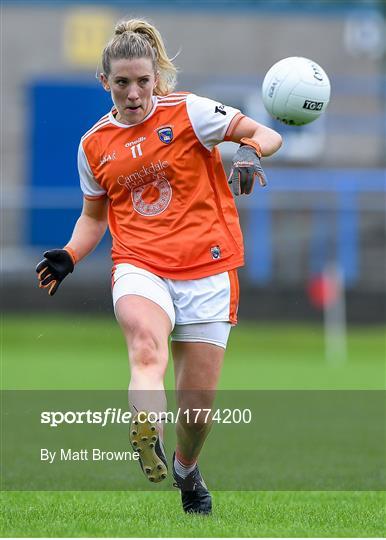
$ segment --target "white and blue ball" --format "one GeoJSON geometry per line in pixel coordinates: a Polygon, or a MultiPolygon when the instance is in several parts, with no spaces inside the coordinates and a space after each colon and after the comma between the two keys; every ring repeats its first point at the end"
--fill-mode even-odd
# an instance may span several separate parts
{"type": "Polygon", "coordinates": [[[262,100],[267,111],[276,119],[286,124],[300,126],[316,120],[326,109],[330,99],[331,88],[329,79],[325,71],[315,61],[302,57],[288,57],[274,64],[267,73],[262,84],[262,100]]]}

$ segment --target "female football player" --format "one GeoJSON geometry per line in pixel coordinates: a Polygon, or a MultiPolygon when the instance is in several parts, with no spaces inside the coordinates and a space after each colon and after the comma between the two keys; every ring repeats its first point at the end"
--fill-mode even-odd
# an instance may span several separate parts
{"type": "Polygon", "coordinates": [[[237,212],[216,145],[226,140],[239,143],[229,181],[235,195],[252,193],[255,177],[263,187],[267,182],[259,160],[276,152],[282,144],[280,135],[228,106],[187,92],[175,92],[176,69],[167,55],[162,38],[156,28],[141,19],[117,23],[114,36],[103,51],[101,82],[106,91],[111,92],[113,107],[81,139],[78,157],[80,182],[84,197],[83,209],[69,242],[64,248],[47,251],[37,267],[39,285],[54,296],[62,280],[100,243],[108,225],[112,238],[113,279],[112,292],[115,314],[127,342],[131,374],[128,399],[135,414],[130,430],[131,445],[139,452],[142,469],[150,481],[157,482],[167,477],[167,464],[162,441],[162,423],[150,421],[149,413],[166,411],[163,381],[168,360],[168,339],[171,334],[177,401],[181,412],[176,426],[177,444],[172,463],[175,486],[180,488],[184,512],[209,514],[212,506],[211,497],[197,466],[197,459],[210,429],[210,421],[205,413],[194,418],[188,414],[193,408],[211,408],[231,327],[236,324],[239,293],[237,268],[243,265],[243,242],[237,212]]]}

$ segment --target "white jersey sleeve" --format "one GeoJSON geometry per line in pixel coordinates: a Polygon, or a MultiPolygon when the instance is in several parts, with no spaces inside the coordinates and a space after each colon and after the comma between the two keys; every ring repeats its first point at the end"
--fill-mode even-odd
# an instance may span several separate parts
{"type": "Polygon", "coordinates": [[[78,167],[80,182],[81,190],[85,196],[96,197],[100,197],[106,193],[96,181],[90,167],[81,141],[79,146],[78,153],[78,167]]]}
{"type": "Polygon", "coordinates": [[[212,150],[214,146],[224,141],[225,135],[231,121],[240,111],[232,107],[224,105],[219,102],[192,94],[188,94],[187,99],[187,110],[190,121],[197,137],[200,141],[208,150],[212,150]]]}

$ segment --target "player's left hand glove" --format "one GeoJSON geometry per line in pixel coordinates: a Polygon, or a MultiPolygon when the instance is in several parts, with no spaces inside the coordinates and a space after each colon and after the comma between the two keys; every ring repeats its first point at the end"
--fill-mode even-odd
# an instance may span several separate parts
{"type": "Polygon", "coordinates": [[[233,191],[235,195],[246,194],[252,193],[256,175],[258,177],[259,183],[262,187],[267,186],[267,180],[264,172],[261,166],[260,159],[262,154],[258,143],[251,139],[246,138],[242,138],[240,146],[232,160],[232,169],[228,180],[228,184],[232,184],[233,191]]]}
{"type": "Polygon", "coordinates": [[[48,288],[48,293],[50,296],[54,295],[63,279],[70,273],[73,272],[74,266],[74,261],[72,255],[65,249],[55,249],[44,252],[44,259],[37,264],[36,271],[38,273],[39,285],[40,288],[48,288]]]}

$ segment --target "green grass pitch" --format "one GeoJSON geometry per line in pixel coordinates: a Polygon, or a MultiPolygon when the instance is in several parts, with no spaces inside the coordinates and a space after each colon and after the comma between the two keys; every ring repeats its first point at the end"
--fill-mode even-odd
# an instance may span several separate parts
{"type": "MultiPolygon", "coordinates": [[[[213,492],[214,512],[212,517],[185,516],[181,510],[178,491],[161,492],[147,484],[142,492],[2,492],[3,509],[1,537],[145,537],[355,537],[383,537],[385,529],[385,501],[383,492],[250,492],[213,492]]],[[[220,389],[383,389],[385,380],[385,332],[383,327],[351,327],[348,336],[348,359],[346,363],[329,364],[324,358],[322,328],[316,325],[257,324],[241,323],[232,333],[220,383],[220,389]]],[[[43,316],[14,316],[6,316],[2,324],[2,386],[6,389],[124,389],[129,378],[124,341],[113,318],[57,315],[43,316]]],[[[165,382],[168,388],[174,387],[171,365],[165,382]]]]}

